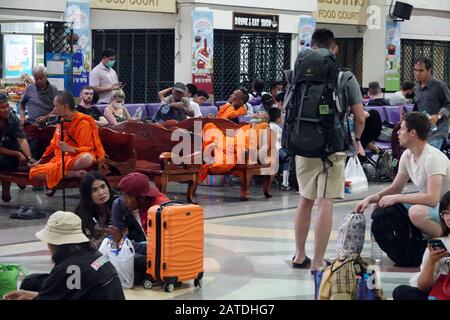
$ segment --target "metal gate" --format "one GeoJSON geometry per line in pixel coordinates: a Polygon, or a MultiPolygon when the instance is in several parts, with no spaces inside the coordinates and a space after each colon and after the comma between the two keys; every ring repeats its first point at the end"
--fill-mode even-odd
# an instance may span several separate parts
{"type": "Polygon", "coordinates": [[[259,78],[265,81],[267,86],[271,80],[284,80],[284,75],[283,70],[290,70],[291,42],[291,34],[273,33],[242,32],[223,30],[214,30],[214,92],[215,100],[226,100],[233,91],[240,86],[244,86],[250,88],[254,79],[259,78]]]}
{"type": "Polygon", "coordinates": [[[337,60],[340,62],[341,66],[350,69],[357,79],[360,85],[362,84],[363,66],[363,38],[337,38],[336,42],[339,48],[337,56],[337,60]]]}
{"type": "Polygon", "coordinates": [[[422,57],[426,57],[432,60],[432,73],[434,77],[443,81],[450,85],[450,42],[419,40],[401,39],[401,77],[402,81],[414,81],[413,67],[416,60],[422,57]]]}
{"type": "MultiPolygon", "coordinates": [[[[64,53],[73,54],[73,41],[72,43],[73,29],[71,28],[71,24],[64,22],[45,22],[44,27],[44,53],[60,53],[64,53]]],[[[47,62],[44,54],[44,59],[46,65],[47,62]]]]}
{"type": "Polygon", "coordinates": [[[123,89],[125,91],[127,103],[159,102],[157,92],[174,84],[174,29],[168,29],[153,30],[149,29],[132,29],[130,30],[92,30],[93,52],[93,66],[96,66],[101,60],[101,54],[104,49],[111,48],[117,50],[117,61],[114,68],[117,73],[119,81],[126,84],[123,89]]]}

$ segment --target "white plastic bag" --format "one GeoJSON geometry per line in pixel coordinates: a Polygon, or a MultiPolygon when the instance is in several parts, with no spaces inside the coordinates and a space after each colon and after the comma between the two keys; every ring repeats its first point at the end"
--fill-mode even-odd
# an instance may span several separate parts
{"type": "Polygon", "coordinates": [[[118,245],[111,239],[107,237],[103,241],[99,248],[99,251],[108,258],[115,268],[118,274],[121,283],[123,288],[126,289],[132,288],[134,283],[134,257],[135,253],[134,248],[131,242],[128,238],[124,237],[118,245]]]}
{"type": "Polygon", "coordinates": [[[356,194],[366,192],[368,191],[368,182],[365,174],[361,164],[357,156],[352,156],[349,160],[345,168],[345,192],[347,193],[356,194]]]}

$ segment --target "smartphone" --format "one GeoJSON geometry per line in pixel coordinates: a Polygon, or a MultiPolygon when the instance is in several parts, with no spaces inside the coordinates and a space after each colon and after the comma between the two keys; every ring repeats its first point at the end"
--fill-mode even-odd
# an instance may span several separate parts
{"type": "Polygon", "coordinates": [[[440,249],[444,249],[448,251],[441,239],[430,239],[428,242],[434,251],[435,250],[440,249]]]}

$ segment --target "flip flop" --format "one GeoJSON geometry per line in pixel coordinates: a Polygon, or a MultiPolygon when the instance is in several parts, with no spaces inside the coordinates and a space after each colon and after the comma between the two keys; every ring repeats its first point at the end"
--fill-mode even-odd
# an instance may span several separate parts
{"type": "Polygon", "coordinates": [[[305,258],[302,263],[296,263],[294,262],[295,256],[292,259],[292,268],[299,269],[306,269],[310,268],[311,264],[311,259],[309,257],[305,256],[305,258]]]}
{"type": "Polygon", "coordinates": [[[27,212],[22,213],[18,213],[16,218],[14,219],[22,219],[26,220],[39,219],[46,218],[46,214],[38,209],[31,208],[26,211],[27,212]]]}

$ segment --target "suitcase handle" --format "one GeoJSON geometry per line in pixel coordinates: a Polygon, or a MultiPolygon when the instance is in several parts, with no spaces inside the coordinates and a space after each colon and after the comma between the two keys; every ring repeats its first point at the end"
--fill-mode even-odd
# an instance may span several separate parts
{"type": "Polygon", "coordinates": [[[169,202],[165,202],[160,204],[160,208],[163,208],[168,206],[179,205],[184,205],[185,203],[181,201],[167,201],[169,202]]]}

